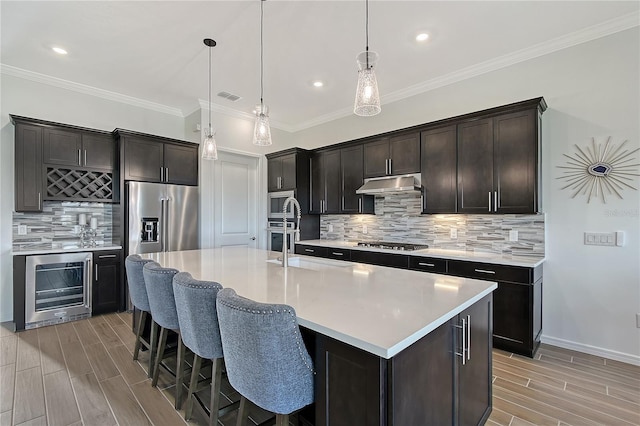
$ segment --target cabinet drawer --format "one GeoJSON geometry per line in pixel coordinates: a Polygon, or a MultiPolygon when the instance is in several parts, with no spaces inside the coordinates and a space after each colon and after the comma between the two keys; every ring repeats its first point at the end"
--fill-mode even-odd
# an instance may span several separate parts
{"type": "Polygon", "coordinates": [[[448,274],[470,278],[493,281],[504,281],[528,284],[532,283],[533,269],[531,268],[482,263],[448,260],[448,274]]]}
{"type": "Polygon", "coordinates": [[[298,254],[313,256],[322,257],[328,257],[329,248],[325,247],[313,246],[310,245],[296,244],[295,249],[295,253],[298,254]]]}
{"type": "Polygon", "coordinates": [[[350,261],[351,259],[351,250],[348,249],[330,248],[328,250],[328,257],[332,259],[342,260],[346,261],[350,261]]]}
{"type": "Polygon", "coordinates": [[[358,250],[351,250],[351,261],[376,265],[407,269],[408,267],[408,256],[406,255],[392,254],[376,252],[369,252],[358,250]]]}
{"type": "Polygon", "coordinates": [[[443,273],[447,273],[447,260],[443,259],[439,259],[429,258],[417,256],[409,256],[409,269],[417,270],[426,272],[443,273]]]}

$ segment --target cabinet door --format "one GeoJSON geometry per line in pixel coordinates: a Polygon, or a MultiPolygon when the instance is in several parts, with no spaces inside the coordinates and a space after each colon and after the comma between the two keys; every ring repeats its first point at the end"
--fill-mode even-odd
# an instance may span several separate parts
{"type": "Polygon", "coordinates": [[[341,200],[340,157],[340,150],[335,150],[324,153],[324,158],[323,163],[324,173],[325,191],[326,197],[324,213],[331,214],[340,213],[341,204],[342,198],[341,200]]]}
{"type": "Polygon", "coordinates": [[[113,170],[115,162],[116,144],[112,137],[107,135],[82,134],[83,163],[84,167],[108,170],[113,170]]]}
{"type": "Polygon", "coordinates": [[[92,314],[97,314],[117,311],[119,303],[119,287],[120,265],[119,252],[102,252],[98,251],[93,253],[94,261],[94,271],[92,293],[92,314]]]}
{"type": "Polygon", "coordinates": [[[414,173],[420,173],[420,137],[418,132],[396,136],[389,139],[390,174],[394,175],[398,175],[414,173]]]}
{"type": "Polygon", "coordinates": [[[164,145],[164,179],[167,183],[198,186],[198,146],[194,144],[194,146],[177,145],[166,143],[164,145]]]}
{"type": "Polygon", "coordinates": [[[281,190],[292,190],[296,189],[296,154],[284,155],[286,156],[281,157],[281,165],[282,169],[281,174],[281,190]]]}
{"type": "Polygon", "coordinates": [[[457,144],[458,152],[458,183],[457,187],[458,207],[458,213],[489,213],[493,211],[493,127],[492,129],[493,119],[485,119],[462,124],[458,126],[457,144]]]}
{"type": "Polygon", "coordinates": [[[536,169],[538,149],[535,120],[536,111],[532,110],[501,116],[494,119],[494,185],[497,192],[497,201],[496,212],[501,213],[535,213],[537,209],[537,176],[536,169]]]}
{"type": "MultiPolygon", "coordinates": [[[[321,214],[322,203],[325,199],[325,193],[324,170],[323,163],[324,158],[323,153],[315,153],[311,159],[311,182],[310,186],[311,194],[311,199],[309,209],[310,214],[321,214]]],[[[271,160],[269,160],[269,167],[271,167],[271,160]]]]}
{"type": "Polygon", "coordinates": [[[161,169],[163,165],[164,144],[156,141],[141,139],[125,138],[124,180],[155,182],[161,182],[161,169]]]}
{"type": "Polygon", "coordinates": [[[342,149],[340,154],[341,158],[341,188],[342,198],[341,213],[362,213],[362,196],[355,192],[363,183],[363,148],[361,144],[357,146],[342,149]]]}
{"type": "Polygon", "coordinates": [[[422,209],[423,213],[455,213],[457,205],[457,164],[456,141],[457,130],[456,125],[422,132],[421,139],[421,175],[423,190],[423,204],[422,209]]]}
{"type": "Polygon", "coordinates": [[[42,151],[42,127],[16,123],[15,134],[15,208],[16,212],[33,212],[42,211],[43,180],[42,151]]]}
{"type": "Polygon", "coordinates": [[[364,163],[364,177],[367,178],[384,176],[388,174],[389,144],[389,141],[387,137],[381,139],[364,143],[363,147],[364,163]]]}
{"type": "Polygon", "coordinates": [[[530,320],[530,313],[532,305],[531,294],[532,285],[524,284],[498,282],[498,288],[494,293],[494,339],[496,342],[496,346],[504,347],[505,344],[511,346],[515,345],[522,348],[531,346],[532,335],[530,320]]]}
{"type": "Polygon", "coordinates": [[[43,163],[50,164],[72,166],[81,166],[81,133],[64,129],[50,128],[45,128],[43,135],[43,163]]]}
{"type": "MultiPolygon", "coordinates": [[[[467,350],[464,354],[467,358],[463,366],[461,357],[456,356],[458,375],[458,386],[456,410],[458,414],[458,425],[473,425],[484,424],[490,413],[492,401],[492,295],[490,294],[473,305],[459,315],[460,324],[464,318],[467,328],[467,350]]],[[[461,348],[461,344],[457,344],[457,351],[461,348]]]]}
{"type": "Polygon", "coordinates": [[[280,157],[268,159],[268,191],[276,191],[280,190],[280,181],[282,174],[282,160],[280,157]]]}

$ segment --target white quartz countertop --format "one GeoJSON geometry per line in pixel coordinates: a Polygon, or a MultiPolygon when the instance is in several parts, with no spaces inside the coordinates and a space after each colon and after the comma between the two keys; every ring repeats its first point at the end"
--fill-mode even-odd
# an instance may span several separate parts
{"type": "Polygon", "coordinates": [[[50,254],[59,253],[82,252],[89,252],[107,250],[115,250],[122,249],[122,246],[118,245],[98,245],[93,247],[79,247],[79,246],[51,248],[36,249],[24,250],[13,251],[12,254],[15,255],[27,255],[50,254]]]}
{"type": "Polygon", "coordinates": [[[221,248],[145,254],[141,257],[153,259],[165,267],[170,267],[192,274],[194,278],[219,282],[223,287],[231,287],[240,295],[260,302],[288,304],[295,308],[300,325],[384,358],[391,358],[497,288],[497,283],[406,270],[297,255],[290,256],[290,266],[285,269],[275,260],[281,253],[243,247],[225,247],[221,248]]]}
{"type": "Polygon", "coordinates": [[[419,250],[407,251],[384,249],[380,249],[368,247],[359,247],[356,242],[352,242],[339,240],[309,240],[297,242],[296,244],[302,244],[325,247],[340,248],[348,248],[354,250],[402,254],[406,255],[437,258],[469,261],[512,266],[529,267],[533,268],[543,263],[545,259],[544,257],[530,257],[506,255],[483,252],[475,252],[460,250],[452,250],[431,248],[419,250]]]}

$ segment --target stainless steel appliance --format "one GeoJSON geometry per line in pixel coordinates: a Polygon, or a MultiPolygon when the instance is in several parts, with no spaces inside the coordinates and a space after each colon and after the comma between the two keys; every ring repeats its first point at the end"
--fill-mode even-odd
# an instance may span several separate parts
{"type": "Polygon", "coordinates": [[[199,203],[199,196],[198,187],[138,182],[128,182],[128,254],[137,254],[167,251],[174,251],[195,249],[199,248],[199,223],[198,219],[199,203]]]}
{"type": "Polygon", "coordinates": [[[91,286],[92,252],[81,252],[30,256],[26,256],[25,287],[25,329],[91,316],[91,286]]]}
{"type": "MultiPolygon", "coordinates": [[[[268,234],[268,250],[277,251],[282,252],[284,235],[283,228],[283,220],[269,220],[267,228],[268,234]]],[[[289,250],[293,252],[295,235],[295,223],[287,222],[287,246],[289,250]]]]}
{"type": "Polygon", "coordinates": [[[267,217],[271,219],[282,219],[286,215],[286,219],[294,219],[295,217],[293,207],[291,204],[285,213],[283,213],[283,209],[285,200],[290,197],[294,197],[294,191],[292,190],[288,191],[270,192],[268,194],[268,208],[267,217]]]}
{"type": "Polygon", "coordinates": [[[367,247],[374,248],[395,250],[406,251],[425,249],[429,247],[428,245],[424,244],[401,243],[391,242],[375,241],[370,242],[359,242],[357,245],[361,247],[367,247]]]}

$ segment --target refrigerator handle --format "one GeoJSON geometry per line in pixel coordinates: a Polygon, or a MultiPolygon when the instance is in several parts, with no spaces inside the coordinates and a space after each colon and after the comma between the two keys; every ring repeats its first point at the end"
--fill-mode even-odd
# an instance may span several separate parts
{"type": "Polygon", "coordinates": [[[169,239],[170,231],[169,226],[170,228],[169,208],[169,204],[171,200],[171,198],[166,198],[165,205],[165,224],[164,237],[166,242],[165,246],[164,251],[170,251],[170,243],[169,239]]]}
{"type": "Polygon", "coordinates": [[[160,228],[160,249],[162,252],[166,251],[165,248],[166,247],[165,240],[166,233],[165,230],[166,217],[165,216],[165,198],[160,199],[161,203],[161,207],[160,228]]]}

